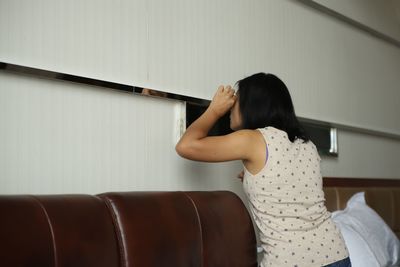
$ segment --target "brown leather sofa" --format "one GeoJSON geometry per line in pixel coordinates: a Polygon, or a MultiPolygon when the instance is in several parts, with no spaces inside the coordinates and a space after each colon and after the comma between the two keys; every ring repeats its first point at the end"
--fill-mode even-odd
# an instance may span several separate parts
{"type": "Polygon", "coordinates": [[[253,226],[247,210],[240,199],[234,193],[223,191],[215,192],[119,192],[96,195],[0,195],[0,266],[15,267],[23,266],[36,267],[134,267],[171,266],[175,267],[220,266],[238,267],[257,266],[256,240],[253,226]]]}

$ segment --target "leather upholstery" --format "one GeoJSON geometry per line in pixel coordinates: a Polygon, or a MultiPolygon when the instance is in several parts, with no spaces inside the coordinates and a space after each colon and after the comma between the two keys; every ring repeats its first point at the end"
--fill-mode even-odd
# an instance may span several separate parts
{"type": "Polygon", "coordinates": [[[0,232],[0,266],[55,266],[55,259],[52,236],[46,215],[39,202],[31,196],[0,196],[0,221],[1,225],[0,232]]]}
{"type": "Polygon", "coordinates": [[[63,195],[59,196],[37,196],[38,201],[40,202],[49,219],[48,222],[53,234],[53,244],[56,256],[57,266],[74,267],[115,267],[119,266],[119,260],[118,249],[113,224],[105,205],[101,200],[93,196],[83,195],[63,195]]]}
{"type": "Polygon", "coordinates": [[[13,196],[0,196],[0,266],[81,267],[85,266],[108,267],[119,266],[123,267],[182,266],[257,266],[256,243],[254,230],[249,214],[240,199],[231,192],[119,192],[115,193],[105,193],[97,196],[85,195],[58,195],[36,196],[21,195],[13,196]]]}
{"type": "Polygon", "coordinates": [[[364,190],[367,204],[377,212],[393,230],[400,239],[400,188],[392,187],[377,187],[379,188],[371,187],[324,187],[326,205],[329,211],[332,211],[340,209],[344,209],[349,198],[354,194],[364,190]]]}
{"type": "Polygon", "coordinates": [[[241,201],[238,196],[232,197],[227,197],[228,192],[213,193],[199,192],[188,192],[187,194],[195,205],[198,212],[201,226],[203,246],[203,266],[207,266],[211,267],[216,266],[257,266],[257,258],[253,256],[256,249],[256,239],[254,234],[248,234],[253,232],[253,226],[247,210],[236,208],[241,201]]]}
{"type": "Polygon", "coordinates": [[[184,193],[109,193],[101,196],[108,205],[114,219],[114,223],[118,230],[119,244],[121,251],[122,266],[130,267],[137,266],[162,266],[167,263],[171,266],[181,267],[188,266],[201,266],[201,258],[202,260],[201,247],[202,249],[200,227],[196,212],[190,200],[186,197],[184,193]]]}

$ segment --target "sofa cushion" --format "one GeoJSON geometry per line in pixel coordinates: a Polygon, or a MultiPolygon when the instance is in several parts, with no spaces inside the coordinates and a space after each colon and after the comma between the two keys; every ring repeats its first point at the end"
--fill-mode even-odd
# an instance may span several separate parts
{"type": "Polygon", "coordinates": [[[46,196],[37,196],[38,201],[40,202],[47,214],[50,226],[53,233],[55,256],[57,262],[56,266],[71,267],[115,267],[119,266],[119,253],[113,223],[106,206],[102,200],[94,196],[86,195],[50,195],[46,196]]]}
{"type": "Polygon", "coordinates": [[[0,249],[1,253],[0,266],[55,266],[55,262],[52,236],[48,221],[45,212],[38,201],[33,196],[21,195],[19,196],[0,196],[0,221],[1,225],[0,232],[0,249]]]}
{"type": "Polygon", "coordinates": [[[107,193],[99,195],[108,205],[114,219],[122,255],[122,266],[128,267],[139,266],[172,266],[177,267],[198,266],[202,266],[201,253],[201,235],[198,217],[192,202],[183,192],[123,192],[121,193],[107,193]]]}
{"type": "Polygon", "coordinates": [[[219,266],[242,267],[257,266],[256,243],[256,239],[253,225],[249,214],[240,198],[231,192],[225,191],[217,191],[213,192],[187,192],[188,197],[192,199],[198,213],[201,226],[203,249],[203,266],[219,266]]]}

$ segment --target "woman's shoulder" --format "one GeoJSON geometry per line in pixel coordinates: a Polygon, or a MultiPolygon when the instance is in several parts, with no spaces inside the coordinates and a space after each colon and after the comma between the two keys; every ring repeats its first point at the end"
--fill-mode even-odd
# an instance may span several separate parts
{"type": "Polygon", "coordinates": [[[259,130],[261,129],[240,129],[242,130],[238,130],[234,132],[237,135],[246,136],[251,139],[252,138],[259,136],[260,136],[261,133],[262,135],[262,131],[259,130]]]}
{"type": "Polygon", "coordinates": [[[289,141],[288,135],[287,132],[277,128],[271,126],[267,126],[267,127],[258,129],[263,133],[263,134],[273,140],[284,140],[289,141]]]}
{"type": "Polygon", "coordinates": [[[258,133],[260,129],[241,129],[234,132],[238,133],[245,134],[249,135],[256,134],[258,133]]]}
{"type": "Polygon", "coordinates": [[[258,129],[243,129],[236,131],[233,133],[241,139],[246,141],[245,142],[250,146],[248,147],[253,147],[253,145],[256,145],[257,146],[261,144],[265,143],[265,136],[262,130],[258,129]]]}
{"type": "Polygon", "coordinates": [[[236,131],[235,134],[245,136],[250,140],[254,141],[259,142],[260,139],[264,139],[263,142],[272,143],[278,142],[282,144],[289,142],[288,134],[284,131],[271,126],[266,127],[254,129],[244,129],[236,131]]]}

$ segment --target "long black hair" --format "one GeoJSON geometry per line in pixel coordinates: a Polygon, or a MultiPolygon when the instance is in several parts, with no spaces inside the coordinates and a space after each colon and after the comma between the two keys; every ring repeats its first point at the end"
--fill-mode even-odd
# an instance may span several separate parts
{"type": "Polygon", "coordinates": [[[256,129],[271,126],[286,132],[290,141],[293,142],[297,139],[301,139],[305,142],[309,142],[309,137],[301,125],[296,116],[290,94],[286,86],[283,81],[273,74],[258,73],[237,81],[238,88],[239,106],[242,119],[242,129],[256,129]]]}

